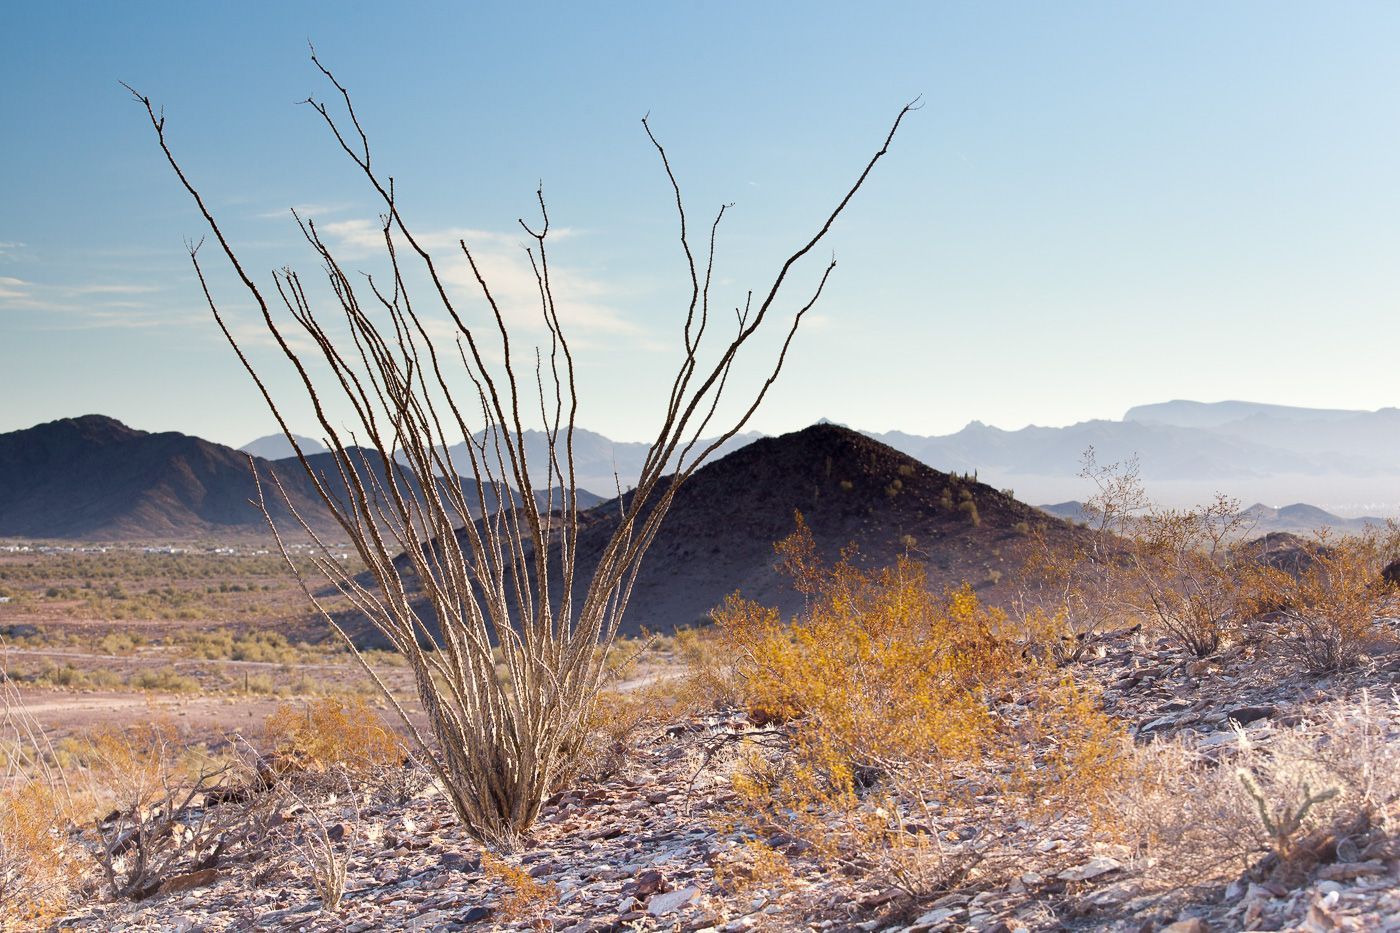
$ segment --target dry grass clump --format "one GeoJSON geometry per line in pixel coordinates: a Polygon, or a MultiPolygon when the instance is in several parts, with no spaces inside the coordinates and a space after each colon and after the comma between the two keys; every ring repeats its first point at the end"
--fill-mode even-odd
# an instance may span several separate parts
{"type": "Polygon", "coordinates": [[[371,778],[403,765],[407,752],[405,744],[363,696],[315,698],[302,705],[282,704],[268,717],[264,725],[264,733],[272,751],[298,769],[317,772],[342,770],[358,778],[371,778]]]}
{"type": "Polygon", "coordinates": [[[1236,753],[1216,765],[1179,743],[1159,742],[1139,754],[1135,782],[1112,799],[1124,840],[1136,851],[1144,878],[1161,889],[1225,884],[1247,871],[1250,878],[1293,884],[1316,865],[1337,860],[1362,861],[1392,849],[1400,816],[1400,699],[1382,703],[1364,694],[1358,702],[1332,704],[1313,722],[1279,732],[1267,745],[1255,744],[1241,731],[1236,753]]]}
{"type": "Polygon", "coordinates": [[[107,726],[88,732],[78,741],[85,795],[93,814],[104,814],[91,823],[89,850],[114,897],[141,900],[158,892],[166,881],[179,874],[214,868],[228,847],[226,819],[233,815],[207,806],[207,797],[216,791],[229,771],[226,763],[211,760],[191,747],[169,721],[154,721],[118,728],[107,726]]]}
{"type": "MultiPolygon", "coordinates": [[[[291,844],[310,873],[313,886],[321,902],[321,910],[333,913],[338,911],[346,889],[349,864],[347,852],[342,852],[337,843],[338,836],[345,849],[349,848],[349,834],[342,829],[338,834],[330,829],[315,808],[303,806],[309,817],[309,823],[291,844]]],[[[352,790],[350,796],[357,824],[362,818],[352,790]]]]}
{"type": "Polygon", "coordinates": [[[1311,671],[1322,673],[1351,669],[1385,637],[1376,620],[1396,607],[1398,592],[1383,576],[1384,569],[1400,552],[1400,527],[1392,523],[1385,532],[1372,528],[1359,535],[1337,538],[1324,531],[1303,546],[1302,557],[1290,571],[1272,568],[1261,568],[1257,583],[1261,603],[1280,606],[1289,629],[1288,649],[1311,671]]]}
{"type": "Polygon", "coordinates": [[[543,883],[534,878],[520,866],[487,850],[482,850],[482,870],[488,880],[504,885],[506,893],[497,906],[501,919],[508,921],[518,921],[538,917],[549,904],[557,900],[559,890],[551,883],[543,883]]]}
{"type": "Polygon", "coordinates": [[[919,899],[956,885],[990,853],[980,840],[945,835],[954,821],[978,807],[1023,825],[1074,816],[1121,778],[1128,753],[1120,728],[1101,712],[1089,690],[1028,653],[1017,639],[1000,635],[1010,628],[1004,612],[981,605],[968,587],[938,595],[931,593],[921,567],[906,559],[884,570],[865,572],[845,558],[829,568],[816,559],[810,533],[800,524],[797,533],[777,546],[784,565],[807,600],[806,609],[788,625],[775,611],[732,597],[716,617],[734,663],[742,696],[755,722],[772,725],[769,743],[750,747],[734,782],[739,799],[734,821],[764,835],[775,833],[801,841],[800,850],[864,876],[887,879],[919,899]]]}
{"type": "Polygon", "coordinates": [[[24,715],[14,683],[0,673],[0,930],[17,930],[41,927],[64,911],[76,895],[81,879],[84,857],[71,832],[74,803],[66,781],[52,764],[52,751],[42,731],[32,719],[24,715]]]}

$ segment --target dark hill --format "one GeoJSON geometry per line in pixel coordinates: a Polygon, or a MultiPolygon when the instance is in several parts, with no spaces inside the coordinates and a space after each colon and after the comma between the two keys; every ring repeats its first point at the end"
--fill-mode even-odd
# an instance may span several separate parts
{"type": "MultiPolygon", "coordinates": [[[[800,607],[800,597],[775,570],[773,544],[795,530],[795,513],[801,511],[823,556],[833,560],[847,544],[855,544],[861,565],[885,566],[906,552],[926,566],[932,587],[972,583],[989,601],[1003,602],[1012,596],[1012,580],[1030,543],[1029,527],[1043,525],[1052,541],[1079,533],[1070,526],[975,480],[941,473],[869,437],[836,425],[820,424],[784,436],[758,440],[700,469],[681,489],[643,564],[623,623],[624,632],[665,631],[701,621],[734,590],[790,613],[800,607]]],[[[618,503],[613,499],[582,515],[579,542],[580,577],[589,577],[618,521],[618,503]]]]}
{"type": "MultiPolygon", "coordinates": [[[[37,538],[84,538],[94,540],[158,540],[216,536],[267,535],[266,521],[255,504],[257,492],[247,453],[177,432],[154,433],[133,429],[110,417],[90,415],[47,423],[0,435],[0,535],[37,538]]],[[[298,537],[300,527],[272,481],[275,474],[297,512],[332,540],[343,539],[302,466],[294,458],[275,461],[252,458],[270,510],[280,530],[298,537]]],[[[334,497],[344,500],[345,488],[330,452],[307,458],[334,497]]],[[[381,488],[386,476],[380,456],[372,451],[365,462],[352,450],[356,464],[368,462],[381,488]]],[[[400,466],[395,468],[400,482],[410,489],[417,486],[400,466]]],[[[599,497],[580,492],[581,501],[594,505],[599,497]]],[[[488,508],[496,501],[495,493],[487,495],[488,508]]],[[[457,478],[468,489],[471,481],[457,478]]],[[[476,501],[474,490],[466,499],[476,501]]]]}
{"type": "MultiPolygon", "coordinates": [[[[229,448],[176,432],[153,433],[136,430],[106,416],[90,415],[51,422],[0,436],[0,534],[30,537],[83,537],[99,539],[187,537],[213,533],[261,532],[265,526],[262,514],[249,502],[257,497],[247,456],[229,448]]],[[[319,514],[303,477],[287,474],[282,477],[294,504],[315,517],[319,514]]],[[[269,503],[278,522],[292,523],[290,513],[269,493],[269,503]]],[[[268,461],[256,460],[258,471],[266,486],[271,477],[268,461]]]]}
{"type": "MultiPolygon", "coordinates": [[[[934,588],[969,582],[993,602],[1010,596],[1011,579],[1029,543],[1026,530],[1041,523],[1067,539],[1073,529],[976,480],[945,474],[860,433],[832,424],[819,424],[781,437],[760,439],[698,471],[681,489],[642,567],[625,620],[626,630],[665,630],[702,620],[733,591],[791,613],[800,607],[800,598],[774,569],[773,543],[795,530],[794,512],[801,511],[823,556],[833,561],[847,544],[854,544],[861,565],[884,567],[906,552],[925,565],[934,588]]],[[[600,517],[581,534],[580,554],[591,570],[616,522],[616,507],[605,504],[595,511],[600,517]]]]}

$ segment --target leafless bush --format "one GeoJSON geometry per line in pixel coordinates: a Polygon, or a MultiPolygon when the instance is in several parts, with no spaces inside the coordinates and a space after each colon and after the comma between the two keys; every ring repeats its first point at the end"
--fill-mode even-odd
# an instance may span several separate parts
{"type": "Polygon", "coordinates": [[[0,929],[20,929],[41,925],[66,909],[82,883],[83,865],[81,850],[74,839],[72,819],[75,808],[72,792],[62,772],[54,766],[53,748],[40,725],[26,713],[15,686],[0,667],[0,929]]]}
{"type": "Polygon", "coordinates": [[[1266,570],[1258,576],[1266,599],[1281,606],[1289,627],[1288,649],[1309,669],[1316,672],[1334,672],[1355,667],[1368,649],[1380,642],[1383,632],[1376,623],[1378,618],[1395,607],[1398,595],[1393,585],[1383,578],[1384,569],[1400,549],[1400,529],[1392,523],[1386,532],[1371,528],[1360,534],[1336,539],[1325,531],[1304,545],[1304,557],[1292,571],[1266,570]]]}
{"type": "MultiPolygon", "coordinates": [[[[337,843],[337,835],[348,849],[353,833],[342,826],[338,834],[328,827],[316,808],[307,805],[297,797],[302,804],[309,823],[294,837],[293,846],[304,865],[311,873],[312,881],[324,911],[337,912],[345,892],[348,867],[348,852],[343,853],[337,843]]],[[[354,825],[362,825],[363,819],[350,775],[342,774],[347,800],[355,812],[354,825]]],[[[339,802],[334,797],[330,802],[339,802]]]]}
{"type": "Polygon", "coordinates": [[[169,724],[147,723],[125,729],[105,728],[86,735],[80,751],[94,805],[112,808],[95,822],[93,854],[113,896],[138,900],[151,896],[175,874],[212,868],[223,853],[222,827],[213,819],[214,809],[205,806],[205,795],[215,787],[224,770],[191,769],[181,760],[179,739],[169,724]]]}
{"type": "Polygon", "coordinates": [[[1236,500],[1220,495],[1207,505],[1185,510],[1164,509],[1152,503],[1143,486],[1136,459],[1100,467],[1092,447],[1085,452],[1082,476],[1092,482],[1096,490],[1084,507],[1090,521],[1088,543],[1040,559],[1041,573],[1059,597],[1041,617],[1053,619],[1057,610],[1071,639],[1090,642],[1104,624],[1132,617],[1176,641],[1200,658],[1217,652],[1228,632],[1250,614],[1255,604],[1237,549],[1250,527],[1236,500]]]}
{"type": "Polygon", "coordinates": [[[1136,847],[1146,878],[1163,887],[1210,885],[1228,882],[1247,869],[1288,882],[1320,861],[1334,860],[1340,854],[1363,859],[1395,833],[1400,809],[1400,745],[1394,741],[1400,726],[1400,701],[1381,702],[1364,695],[1357,703],[1338,702],[1321,712],[1317,721],[1279,732],[1266,746],[1256,745],[1241,731],[1237,753],[1215,765],[1180,743],[1162,741],[1140,752],[1138,780],[1114,800],[1117,818],[1127,840],[1136,847]]]}
{"type": "MultiPolygon", "coordinates": [[[[470,834],[505,851],[516,847],[578,738],[602,681],[606,658],[642,559],[681,484],[723,443],[744,427],[778,376],[799,323],[819,297],[835,263],[826,263],[812,291],[798,300],[755,393],[711,429],[740,352],[777,316],[791,271],[820,243],[881,158],[911,105],[902,109],[881,146],[819,226],[785,261],[765,289],[741,303],[730,336],[711,348],[717,322],[711,306],[715,234],[726,208],[716,213],[699,260],[675,175],[665,152],[643,119],[674,196],[689,287],[680,366],[666,391],[661,423],[633,492],[618,499],[619,523],[587,580],[577,565],[579,517],[574,468],[575,360],[557,309],[546,244],[551,227],[542,192],[538,227],[521,222],[538,287],[538,309],[549,345],[523,361],[507,325],[507,315],[464,240],[459,257],[477,284],[497,338],[499,365],[459,307],[443,269],[402,215],[394,181],[380,172],[348,92],[312,53],[312,60],[330,84],[341,115],[314,98],[307,101],[383,203],[382,236],[391,273],[386,281],[352,279],[310,221],[296,220],[328,276],[334,313],[350,330],[348,342],[326,330],[299,275],[287,268],[274,277],[275,296],[249,278],[222,227],[169,148],[164,116],[137,94],[164,153],[306,391],[334,460],[334,477],[322,476],[304,456],[275,398],[252,364],[208,288],[196,247],[190,253],[215,318],[287,436],[341,533],[350,540],[376,585],[366,588],[322,545],[315,565],[379,630],[411,665],[435,743],[423,738],[382,683],[375,681],[401,716],[470,834]],[[549,441],[542,487],[526,461],[525,420],[538,415],[549,441]],[[438,623],[435,634],[425,629],[404,581],[418,584],[438,623]],[[344,397],[356,425],[351,431],[322,404],[324,390],[344,397]],[[429,325],[447,324],[450,341],[430,338],[429,325]],[[295,325],[280,324],[271,307],[280,301],[295,325]],[[466,464],[448,449],[466,441],[466,464]],[[492,645],[499,645],[505,674],[498,673],[492,645]],[[295,330],[316,349],[302,352],[295,330]],[[312,362],[330,377],[310,376],[312,362]]],[[[322,544],[308,521],[302,529],[322,544]]]]}
{"type": "Polygon", "coordinates": [[[1025,529],[1033,544],[1022,572],[1023,587],[1018,608],[1022,631],[1030,650],[1062,664],[1078,660],[1099,641],[1104,633],[1123,619],[1122,582],[1127,556],[1123,538],[1130,534],[1130,524],[1151,506],[1142,487],[1136,459],[1100,466],[1092,445],[1084,453],[1080,477],[1093,484],[1094,490],[1083,506],[1086,533],[1067,543],[1051,537],[1045,525],[1025,529]]]}
{"type": "Polygon", "coordinates": [[[87,824],[87,848],[114,897],[141,900],[182,882],[191,883],[233,860],[259,857],[279,820],[278,811],[283,799],[282,789],[273,789],[248,763],[236,758],[214,763],[193,750],[169,723],[152,722],[119,729],[105,728],[89,733],[78,744],[84,796],[101,816],[87,824]]]}

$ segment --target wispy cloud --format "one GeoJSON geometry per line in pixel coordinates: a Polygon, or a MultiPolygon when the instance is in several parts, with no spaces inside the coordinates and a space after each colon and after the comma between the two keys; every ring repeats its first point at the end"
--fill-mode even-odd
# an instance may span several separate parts
{"type": "Polygon", "coordinates": [[[303,219],[311,219],[344,212],[353,206],[345,203],[322,204],[318,203],[304,203],[259,212],[253,215],[256,219],[277,220],[290,220],[292,210],[303,219]]]}
{"type": "Polygon", "coordinates": [[[0,259],[11,259],[16,258],[18,253],[26,248],[26,244],[19,241],[0,241],[0,259]]]}
{"type": "MultiPolygon", "coordinates": [[[[539,285],[526,248],[534,245],[523,232],[503,232],[466,228],[444,228],[414,234],[419,244],[435,255],[439,272],[452,298],[467,307],[485,301],[479,284],[460,247],[465,244],[509,324],[529,332],[544,333],[546,329],[541,310],[539,285]]],[[[613,303],[617,291],[612,285],[581,268],[557,265],[557,257],[549,270],[551,286],[557,302],[557,312],[567,335],[583,344],[590,341],[623,338],[644,339],[644,330],[624,315],[613,303]]],[[[317,225],[319,231],[337,258],[347,260],[384,256],[384,235],[381,226],[359,218],[317,225]]],[[[577,236],[577,231],[569,228],[551,228],[550,242],[577,236]]]]}
{"type": "Polygon", "coordinates": [[[97,295],[108,294],[121,295],[148,294],[157,292],[161,290],[158,286],[148,285],[120,284],[89,284],[91,285],[68,286],[63,289],[75,295],[97,295]]]}
{"type": "Polygon", "coordinates": [[[139,330],[176,325],[186,326],[207,324],[208,317],[190,313],[153,312],[149,309],[139,309],[135,311],[114,308],[97,310],[89,309],[80,314],[68,314],[56,316],[47,322],[46,329],[60,331],[73,331],[103,329],[130,330],[139,330]]]}
{"type": "Polygon", "coordinates": [[[148,327],[177,320],[181,315],[172,315],[168,309],[140,298],[161,291],[160,287],[146,284],[107,282],[71,284],[51,284],[10,276],[0,276],[0,312],[47,312],[51,315],[42,326],[54,329],[85,329],[97,327],[148,327]]]}

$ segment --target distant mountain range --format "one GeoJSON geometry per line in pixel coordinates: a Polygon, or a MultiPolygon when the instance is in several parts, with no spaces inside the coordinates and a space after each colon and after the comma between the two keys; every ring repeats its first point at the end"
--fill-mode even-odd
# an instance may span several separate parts
{"type": "MultiPolygon", "coordinates": [[[[610,497],[634,487],[650,448],[649,443],[614,441],[599,433],[576,427],[573,433],[573,454],[576,485],[610,497]]],[[[548,436],[541,430],[525,430],[523,434],[526,460],[529,465],[532,485],[544,485],[549,469],[548,436]]],[[[762,437],[758,432],[738,434],[718,447],[712,459],[724,456],[762,437]]],[[[470,459],[464,442],[446,448],[451,463],[458,472],[467,472],[470,468],[470,459]]],[[[699,441],[694,452],[698,453],[711,443],[712,439],[699,441]]],[[[561,466],[565,463],[563,447],[565,441],[561,433],[559,455],[561,466]]],[[[479,444],[486,435],[480,431],[475,438],[479,444]]]]}
{"type": "MultiPolygon", "coordinates": [[[[1213,403],[1177,401],[1131,408],[1121,421],[1097,420],[1059,428],[1029,427],[1011,432],[974,422],[952,435],[924,436],[895,431],[867,435],[943,473],[967,473],[1026,502],[1074,502],[1090,493],[1078,474],[1084,451],[1092,445],[1101,465],[1137,456],[1149,495],[1165,505],[1182,506],[1203,502],[1219,491],[1250,503],[1310,503],[1322,513],[1312,517],[1338,528],[1354,518],[1400,514],[1400,408],[1363,411],[1297,408],[1236,401],[1213,403]]],[[[104,416],[90,415],[0,435],[0,536],[152,539],[263,531],[262,517],[248,501],[255,496],[248,453],[265,485],[275,471],[297,507],[319,528],[330,520],[300,465],[277,456],[291,450],[282,436],[261,437],[238,451],[185,434],[140,432],[104,416]]],[[[597,432],[575,429],[574,452],[579,486],[606,495],[632,488],[648,449],[645,443],[615,442],[597,432]]],[[[535,483],[541,482],[547,462],[543,432],[526,432],[526,448],[535,483]]],[[[1261,511],[1261,524],[1276,523],[1288,530],[1312,530],[1301,506],[1293,505],[1270,517],[1261,511]]],[[[298,438],[335,487],[333,458],[312,438],[298,438]]],[[[761,436],[751,433],[732,438],[718,452],[722,457],[755,443],[761,436]]],[[[458,472],[469,472],[463,445],[449,449],[458,472]]],[[[280,503],[272,503],[274,514],[288,528],[292,520],[280,503]]],[[[586,504],[603,500],[588,492],[586,504]]]]}
{"type": "Polygon", "coordinates": [[[895,432],[871,435],[940,469],[978,472],[980,479],[1015,490],[1023,500],[1045,502],[1083,498],[1088,490],[1077,476],[1084,451],[1092,445],[1100,465],[1137,457],[1149,494],[1169,505],[1182,506],[1201,502],[1220,492],[1246,501],[1285,502],[1307,501],[1344,516],[1400,513],[1400,409],[1353,411],[1302,408],[1233,401],[1214,403],[1177,401],[1131,408],[1121,421],[1096,420],[1059,428],[1029,427],[1010,432],[975,421],[952,435],[928,437],[895,432]]]}
{"type": "MultiPolygon", "coordinates": [[[[1369,527],[1384,527],[1386,520],[1375,516],[1348,518],[1336,515],[1314,506],[1301,503],[1276,508],[1257,503],[1240,511],[1244,521],[1243,531],[1247,537],[1287,532],[1291,534],[1306,535],[1324,528],[1340,533],[1358,533],[1369,527]]],[[[1042,510],[1057,517],[1076,523],[1083,523],[1090,520],[1083,503],[1078,500],[1040,506],[1042,510]]]]}
{"type": "MultiPolygon", "coordinates": [[[[1094,420],[1063,427],[1039,427],[1005,430],[974,421],[953,434],[926,436],[899,431],[863,433],[942,471],[978,473],[979,478],[1032,503],[1082,499],[1089,493],[1079,474],[1084,452],[1092,446],[1101,466],[1137,457],[1149,494],[1165,505],[1186,506],[1206,501],[1219,492],[1246,502],[1284,503],[1309,502],[1342,517],[1400,514],[1400,408],[1371,411],[1306,408],[1240,401],[1208,403],[1180,400],[1131,408],[1121,420],[1094,420]]],[[[579,485],[606,495],[634,484],[648,445],[614,440],[580,428],[574,434],[579,485]]],[[[527,431],[527,451],[537,473],[543,470],[543,434],[527,431]]],[[[750,432],[732,439],[719,451],[726,454],[761,436],[750,432]]],[[[464,457],[462,444],[450,450],[456,458],[464,457]]]]}

